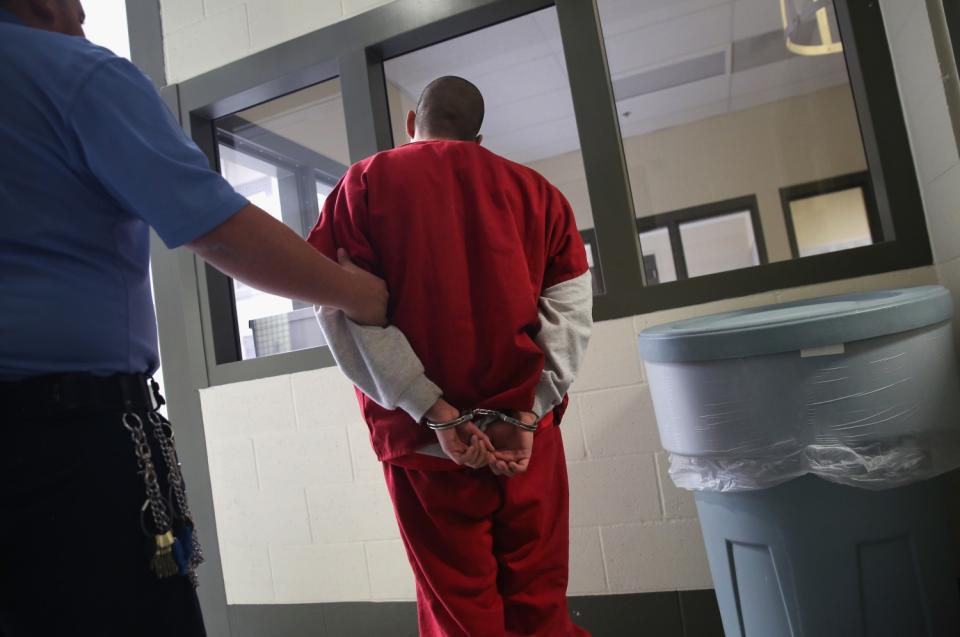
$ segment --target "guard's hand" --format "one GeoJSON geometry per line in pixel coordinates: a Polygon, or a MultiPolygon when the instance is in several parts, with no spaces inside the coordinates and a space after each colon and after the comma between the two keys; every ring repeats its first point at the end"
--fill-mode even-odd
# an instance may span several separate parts
{"type": "Polygon", "coordinates": [[[350,277],[352,300],[348,303],[349,307],[342,307],[347,316],[355,322],[362,325],[384,326],[387,322],[386,312],[389,295],[384,281],[354,264],[345,250],[341,248],[338,252],[338,259],[340,264],[350,277]]]}
{"type": "MultiPolygon", "coordinates": [[[[505,422],[494,422],[486,428],[486,433],[491,443],[495,449],[492,460],[489,464],[491,470],[494,474],[509,477],[515,476],[527,471],[532,455],[535,434],[505,422]]],[[[537,419],[536,415],[531,412],[519,412],[516,417],[525,423],[534,423],[537,419]]]]}
{"type": "MultiPolygon", "coordinates": [[[[473,422],[468,422],[453,428],[435,431],[438,441],[445,454],[458,465],[474,468],[481,468],[488,465],[493,458],[494,448],[489,439],[473,422]]],[[[443,422],[456,419],[461,414],[458,410],[441,398],[426,414],[426,418],[433,422],[443,422]]]]}

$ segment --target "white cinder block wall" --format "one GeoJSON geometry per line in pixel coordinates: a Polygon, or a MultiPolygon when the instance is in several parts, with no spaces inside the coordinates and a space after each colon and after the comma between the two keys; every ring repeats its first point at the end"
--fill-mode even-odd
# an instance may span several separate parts
{"type": "MultiPolygon", "coordinates": [[[[352,387],[332,368],[201,390],[201,395],[228,603],[239,604],[414,600],[413,580],[399,538],[380,468],[371,451],[352,387]]],[[[625,593],[712,588],[692,497],[670,483],[642,366],[636,351],[636,335],[647,326],[709,313],[847,291],[928,284],[937,280],[933,267],[769,293],[598,324],[563,426],[571,488],[571,595],[625,593]]]]}
{"type": "MultiPolygon", "coordinates": [[[[333,368],[202,390],[201,395],[228,602],[244,604],[413,599],[414,590],[379,468],[370,450],[352,390],[333,368]]],[[[636,334],[648,325],[717,311],[845,291],[925,284],[938,280],[935,268],[920,269],[771,293],[598,324],[583,372],[575,387],[564,430],[571,485],[571,593],[620,593],[705,588],[711,585],[692,500],[668,481],[642,366],[635,352],[636,334]]],[[[177,82],[375,6],[387,0],[161,0],[168,82],[177,82]]],[[[939,103],[935,62],[926,46],[931,37],[922,0],[885,0],[883,6],[889,25],[941,278],[960,292],[960,168],[956,152],[944,144],[950,130],[939,103]]]]}

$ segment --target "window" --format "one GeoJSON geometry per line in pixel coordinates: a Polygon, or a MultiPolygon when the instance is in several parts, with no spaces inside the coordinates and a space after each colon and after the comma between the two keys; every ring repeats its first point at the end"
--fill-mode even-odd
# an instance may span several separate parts
{"type": "MultiPolygon", "coordinates": [[[[604,320],[766,291],[927,265],[933,260],[880,3],[834,0],[821,7],[806,0],[783,3],[790,7],[814,7],[814,14],[789,14],[785,30],[778,0],[596,0],[449,0],[396,18],[399,4],[377,8],[182,83],[177,90],[185,127],[216,164],[298,233],[310,228],[329,190],[348,163],[405,142],[405,118],[425,84],[441,74],[460,74],[479,86],[486,98],[485,144],[495,152],[538,170],[568,196],[588,250],[595,290],[594,318],[604,320]],[[839,189],[835,185],[851,174],[862,181],[839,189]]],[[[244,290],[210,267],[198,267],[196,280],[210,382],[216,384],[333,364],[304,307],[244,290]]]]}
{"type": "Polygon", "coordinates": [[[748,196],[682,210],[638,218],[637,223],[648,286],[755,266],[768,262],[759,217],[756,197],[748,196]]]}
{"type": "Polygon", "coordinates": [[[683,266],[677,263],[673,248],[673,238],[668,228],[662,227],[640,232],[639,237],[643,254],[643,265],[647,284],[652,285],[674,281],[678,280],[678,271],[683,271],[683,266]]]}
{"type": "Polygon", "coordinates": [[[783,211],[792,254],[796,257],[802,257],[833,252],[869,245],[878,241],[882,235],[881,222],[878,216],[868,173],[860,173],[827,180],[780,189],[783,211]]]}
{"type": "Polygon", "coordinates": [[[953,49],[956,65],[960,68],[960,7],[957,3],[950,0],[942,0],[944,15],[953,49]]]}
{"type": "MultiPolygon", "coordinates": [[[[769,249],[769,261],[779,261],[818,253],[816,249],[792,251],[788,230],[781,221],[780,189],[799,182],[825,183],[841,175],[861,170],[869,182],[865,154],[843,51],[803,56],[786,47],[780,2],[764,0],[700,3],[695,8],[686,3],[642,3],[600,0],[599,9],[636,213],[640,218],[666,208],[694,210],[719,198],[757,193],[752,210],[679,223],[672,246],[682,248],[683,258],[673,255],[678,274],[663,272],[662,265],[670,254],[664,234],[640,236],[646,266],[648,250],[653,250],[660,283],[752,267],[768,262],[762,247],[769,249]]],[[[849,227],[839,223],[819,226],[819,246],[837,250],[884,241],[882,230],[851,238],[849,227]]],[[[821,45],[816,17],[799,23],[791,39],[821,45]]],[[[833,35],[839,33],[834,8],[829,2],[822,11],[833,35]]],[[[804,218],[815,224],[813,213],[804,212],[804,218]]]]}
{"type": "MultiPolygon", "coordinates": [[[[476,84],[484,96],[485,116],[481,132],[484,145],[497,154],[530,167],[547,176],[564,194],[573,208],[579,229],[584,232],[594,227],[569,81],[556,8],[551,7],[385,61],[383,66],[386,79],[395,146],[409,140],[405,129],[406,113],[415,109],[419,94],[431,80],[444,75],[458,75],[476,84]]],[[[588,250],[595,294],[603,295],[604,286],[599,247],[594,233],[589,240],[588,250]]]]}
{"type": "MultiPolygon", "coordinates": [[[[349,161],[339,80],[331,80],[218,120],[216,134],[220,171],[239,193],[305,238],[315,223],[326,197],[345,170],[349,161]]],[[[234,281],[232,287],[241,359],[256,358],[324,345],[325,341],[313,314],[313,308],[305,304],[265,293],[234,281]]]]}

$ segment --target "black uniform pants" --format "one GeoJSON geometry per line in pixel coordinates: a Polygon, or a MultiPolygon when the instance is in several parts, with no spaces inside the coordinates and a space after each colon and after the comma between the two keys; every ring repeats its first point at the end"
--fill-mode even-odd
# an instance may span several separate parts
{"type": "MultiPolygon", "coordinates": [[[[193,637],[205,635],[197,597],[190,581],[182,575],[160,580],[150,570],[151,543],[142,530],[139,512],[145,500],[143,479],[138,471],[130,436],[118,413],[64,417],[11,416],[0,411],[0,637],[193,637]]],[[[165,474],[156,445],[152,454],[166,484],[165,474]]]]}

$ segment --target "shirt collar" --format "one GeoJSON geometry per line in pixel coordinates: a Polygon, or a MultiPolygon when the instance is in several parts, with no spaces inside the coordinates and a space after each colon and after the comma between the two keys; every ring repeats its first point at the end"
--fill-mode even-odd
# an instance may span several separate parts
{"type": "Polygon", "coordinates": [[[6,10],[0,9],[0,23],[10,23],[19,25],[23,26],[24,24],[21,19],[12,13],[6,10]]]}

